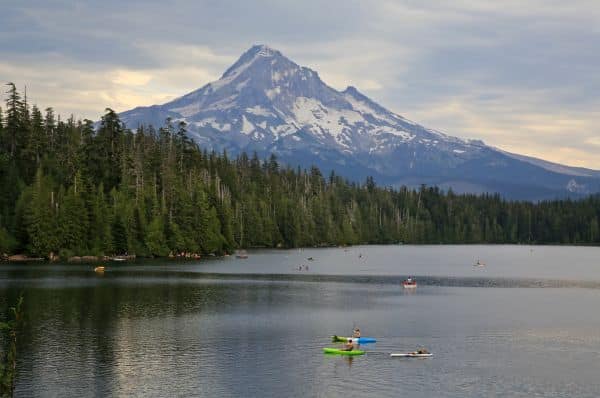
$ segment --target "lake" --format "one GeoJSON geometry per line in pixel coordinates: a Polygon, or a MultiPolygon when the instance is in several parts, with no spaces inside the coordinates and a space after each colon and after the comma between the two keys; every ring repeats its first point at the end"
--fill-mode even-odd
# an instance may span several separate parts
{"type": "Polygon", "coordinates": [[[385,397],[485,397],[494,396],[595,397],[600,396],[600,248],[586,247],[463,245],[449,246],[421,246],[401,245],[319,249],[250,251],[248,260],[229,258],[186,262],[159,260],[125,264],[108,263],[104,275],[94,273],[91,265],[0,264],[0,303],[3,309],[22,291],[25,297],[25,326],[20,339],[16,396],[50,396],[71,397],[102,396],[385,397]],[[332,334],[348,335],[358,325],[365,336],[377,337],[378,343],[362,345],[367,355],[350,358],[322,354],[322,348],[336,346],[329,341],[332,334]],[[411,351],[424,346],[435,355],[426,359],[390,358],[389,353],[411,351]],[[415,276],[419,285],[413,292],[398,285],[408,276],[415,276]],[[298,271],[299,265],[308,265],[309,271],[298,271]],[[472,266],[479,259],[486,267],[472,266]]]}

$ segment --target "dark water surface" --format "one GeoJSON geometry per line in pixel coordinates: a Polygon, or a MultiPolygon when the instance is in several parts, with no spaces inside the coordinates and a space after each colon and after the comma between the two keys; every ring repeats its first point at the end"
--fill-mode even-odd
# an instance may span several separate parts
{"type": "Polygon", "coordinates": [[[231,258],[187,263],[159,261],[126,265],[109,263],[104,275],[94,274],[90,265],[0,265],[0,304],[3,311],[19,292],[24,291],[26,324],[20,340],[16,396],[84,397],[89,396],[229,396],[262,397],[347,396],[482,397],[495,396],[600,397],[600,248],[504,246],[377,246],[334,249],[251,252],[248,261],[231,258]],[[321,348],[332,345],[328,340],[331,334],[348,334],[355,324],[367,335],[378,338],[377,344],[363,345],[367,355],[353,358],[322,355],[321,348]],[[425,360],[390,358],[389,353],[410,351],[424,345],[435,355],[425,360]],[[406,275],[416,275],[420,286],[413,292],[404,291],[398,284],[406,275]],[[471,266],[478,258],[487,264],[482,268],[471,266]],[[296,270],[302,264],[309,266],[309,272],[296,270]]]}

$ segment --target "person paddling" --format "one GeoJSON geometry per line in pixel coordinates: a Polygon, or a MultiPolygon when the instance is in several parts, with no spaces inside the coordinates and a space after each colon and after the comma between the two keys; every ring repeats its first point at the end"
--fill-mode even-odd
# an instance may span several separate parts
{"type": "Polygon", "coordinates": [[[340,350],[347,351],[352,351],[354,349],[354,345],[351,341],[346,343],[345,343],[342,349],[340,350]]]}

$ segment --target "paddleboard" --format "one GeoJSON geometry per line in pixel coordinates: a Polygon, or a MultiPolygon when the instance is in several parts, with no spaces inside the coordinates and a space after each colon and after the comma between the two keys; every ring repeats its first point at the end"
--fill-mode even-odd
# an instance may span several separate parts
{"type": "Polygon", "coordinates": [[[423,358],[430,357],[434,354],[429,353],[425,354],[411,353],[391,353],[390,356],[393,357],[398,357],[417,358],[423,358]]]}

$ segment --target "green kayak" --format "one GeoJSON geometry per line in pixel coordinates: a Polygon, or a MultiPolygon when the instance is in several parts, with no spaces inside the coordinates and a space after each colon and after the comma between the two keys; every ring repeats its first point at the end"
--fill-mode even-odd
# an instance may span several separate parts
{"type": "Polygon", "coordinates": [[[333,336],[332,337],[332,342],[348,342],[349,337],[342,337],[335,335],[333,336]]]}
{"type": "Polygon", "coordinates": [[[365,352],[360,350],[357,350],[347,351],[335,348],[323,348],[323,352],[326,354],[350,355],[361,355],[365,354],[365,352]]]}

